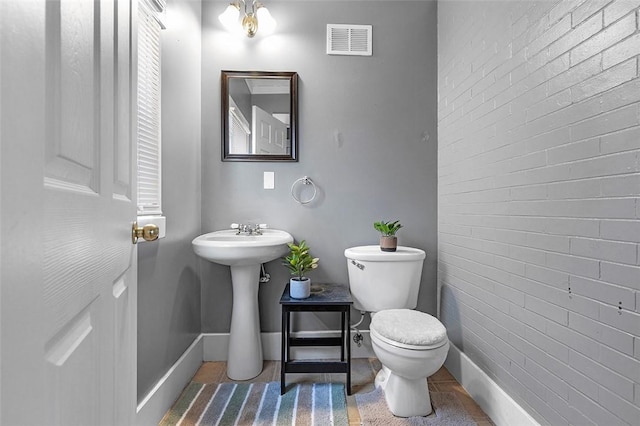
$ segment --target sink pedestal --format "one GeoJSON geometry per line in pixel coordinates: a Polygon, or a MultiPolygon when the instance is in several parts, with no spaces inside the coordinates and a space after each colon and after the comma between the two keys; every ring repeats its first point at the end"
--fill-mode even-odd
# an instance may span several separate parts
{"type": "Polygon", "coordinates": [[[258,297],[260,270],[260,264],[253,265],[235,265],[231,266],[233,298],[227,367],[227,376],[234,380],[247,380],[258,376],[263,370],[263,358],[260,328],[258,297]]]}

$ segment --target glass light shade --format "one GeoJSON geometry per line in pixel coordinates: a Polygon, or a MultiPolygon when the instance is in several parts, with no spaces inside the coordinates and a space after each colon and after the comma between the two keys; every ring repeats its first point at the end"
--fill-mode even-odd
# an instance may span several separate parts
{"type": "Polygon", "coordinates": [[[260,6],[257,11],[257,17],[259,24],[260,32],[265,34],[269,34],[273,33],[277,25],[277,23],[270,13],[266,7],[260,6]]]}
{"type": "Polygon", "coordinates": [[[228,6],[225,10],[218,18],[225,28],[231,31],[237,30],[238,26],[239,15],[240,13],[239,6],[233,3],[228,5],[228,6]]]}

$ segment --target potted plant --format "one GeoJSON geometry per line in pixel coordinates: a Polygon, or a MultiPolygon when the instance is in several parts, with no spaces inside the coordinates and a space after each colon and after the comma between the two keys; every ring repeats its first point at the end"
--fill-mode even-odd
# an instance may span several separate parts
{"type": "Polygon", "coordinates": [[[395,234],[402,226],[398,220],[392,222],[390,221],[384,221],[374,222],[374,228],[381,233],[380,244],[381,251],[394,252],[397,250],[397,238],[395,234]]]}
{"type": "Polygon", "coordinates": [[[290,250],[289,255],[285,257],[283,264],[288,268],[292,276],[290,280],[290,297],[297,299],[303,299],[310,296],[310,288],[311,282],[309,278],[304,276],[305,273],[318,267],[319,258],[312,258],[309,252],[309,247],[303,239],[298,246],[290,242],[288,246],[290,250]]]}

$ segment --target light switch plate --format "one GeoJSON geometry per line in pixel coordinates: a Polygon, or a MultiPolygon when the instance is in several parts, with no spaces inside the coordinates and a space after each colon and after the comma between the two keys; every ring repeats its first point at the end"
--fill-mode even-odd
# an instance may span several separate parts
{"type": "Polygon", "coordinates": [[[274,189],[275,185],[275,173],[273,172],[269,172],[265,171],[263,179],[264,183],[263,182],[264,189],[274,189]]]}

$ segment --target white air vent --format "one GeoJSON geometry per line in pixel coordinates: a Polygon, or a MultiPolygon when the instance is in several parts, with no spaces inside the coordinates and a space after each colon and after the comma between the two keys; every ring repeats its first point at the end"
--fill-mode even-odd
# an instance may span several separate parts
{"type": "Polygon", "coordinates": [[[327,24],[327,54],[332,55],[345,55],[368,56],[372,56],[372,25],[327,24]]]}

